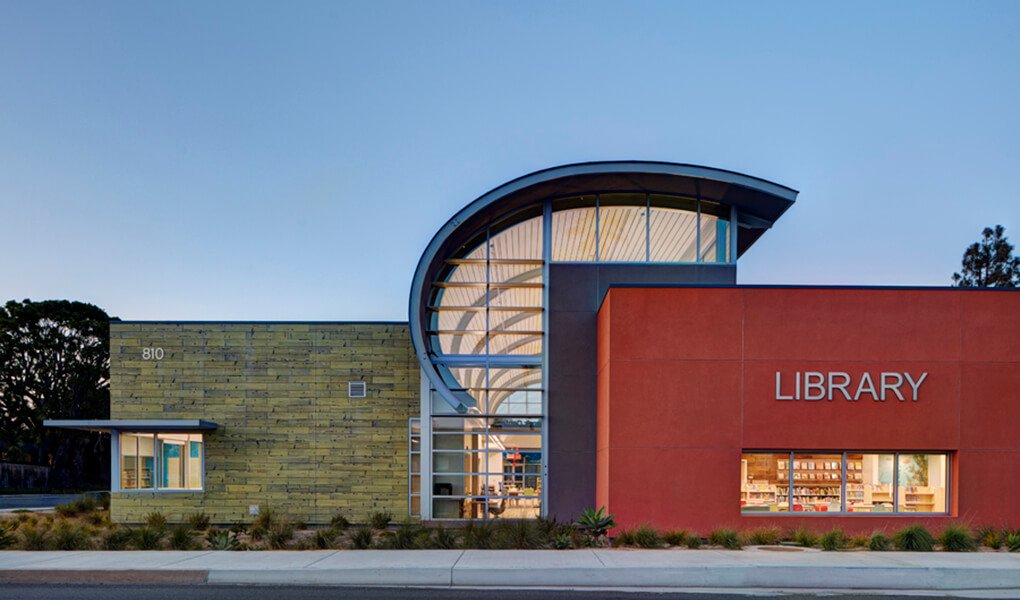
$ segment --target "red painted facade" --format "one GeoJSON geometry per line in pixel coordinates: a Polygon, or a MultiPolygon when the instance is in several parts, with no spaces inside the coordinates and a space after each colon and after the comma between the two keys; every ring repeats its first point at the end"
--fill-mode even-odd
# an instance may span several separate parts
{"type": "Polygon", "coordinates": [[[679,288],[612,288],[599,312],[597,502],[614,513],[621,528],[647,523],[663,528],[681,527],[703,532],[718,527],[749,528],[763,526],[830,528],[837,525],[851,532],[898,527],[918,520],[937,527],[957,519],[976,525],[1020,525],[1020,294],[1002,290],[683,287],[679,288]],[[918,517],[877,513],[834,516],[818,513],[740,515],[740,460],[743,450],[945,451],[951,454],[950,516],[918,517]],[[859,400],[776,401],[776,371],[785,374],[784,388],[791,389],[794,372],[847,372],[855,382],[866,372],[928,372],[917,401],[888,398],[884,403],[866,395],[859,400]]]}

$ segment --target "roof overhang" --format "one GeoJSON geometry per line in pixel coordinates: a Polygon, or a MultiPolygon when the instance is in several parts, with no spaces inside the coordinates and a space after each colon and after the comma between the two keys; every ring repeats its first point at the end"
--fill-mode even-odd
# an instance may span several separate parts
{"type": "Polygon", "coordinates": [[[101,432],[124,431],[150,433],[199,432],[214,431],[218,427],[216,423],[199,419],[137,419],[133,420],[44,420],[43,425],[47,427],[101,432]]]}

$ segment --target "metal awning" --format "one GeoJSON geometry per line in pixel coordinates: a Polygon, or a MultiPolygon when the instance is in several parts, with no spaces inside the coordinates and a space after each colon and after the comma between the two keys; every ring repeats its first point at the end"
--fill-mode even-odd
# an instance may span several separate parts
{"type": "Polygon", "coordinates": [[[219,426],[215,423],[199,419],[136,419],[134,420],[44,420],[43,425],[46,427],[107,432],[115,430],[130,432],[150,432],[154,433],[214,431],[219,426]]]}

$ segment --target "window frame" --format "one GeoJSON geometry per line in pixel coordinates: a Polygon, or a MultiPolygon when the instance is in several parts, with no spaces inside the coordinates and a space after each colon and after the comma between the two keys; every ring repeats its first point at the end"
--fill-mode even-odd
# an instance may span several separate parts
{"type": "MultiPolygon", "coordinates": [[[[120,493],[142,493],[165,494],[190,493],[204,493],[206,489],[206,449],[207,439],[205,433],[192,431],[180,432],[165,431],[161,432],[125,430],[112,429],[111,434],[111,492],[120,493]],[[159,485],[162,474],[162,469],[159,458],[159,435],[182,435],[188,435],[188,441],[183,447],[190,450],[191,436],[198,435],[201,439],[200,476],[200,488],[164,488],[159,485]],[[153,440],[153,487],[141,488],[122,488],[121,449],[121,434],[128,435],[151,435],[153,440]]],[[[185,482],[189,478],[186,470],[184,476],[185,482]]],[[[136,462],[138,454],[136,448],[135,452],[136,462]]]]}
{"type": "MultiPolygon", "coordinates": [[[[791,450],[762,450],[741,450],[741,461],[745,455],[753,454],[786,455],[788,476],[786,484],[787,509],[774,512],[753,511],[745,512],[743,505],[739,505],[741,517],[752,517],[801,516],[813,518],[830,516],[851,517],[909,517],[952,516],[952,495],[954,452],[949,450],[807,450],[803,449],[791,450]],[[794,457],[798,454],[841,454],[840,511],[801,512],[793,510],[794,486],[794,457]],[[889,512],[853,512],[847,510],[847,458],[848,454],[882,455],[893,455],[893,477],[891,485],[893,504],[893,509],[889,512]],[[940,512],[908,512],[900,510],[899,493],[900,471],[900,456],[919,455],[944,455],[946,462],[944,501],[945,510],[940,512]]],[[[741,487],[746,482],[740,481],[741,487]]]]}

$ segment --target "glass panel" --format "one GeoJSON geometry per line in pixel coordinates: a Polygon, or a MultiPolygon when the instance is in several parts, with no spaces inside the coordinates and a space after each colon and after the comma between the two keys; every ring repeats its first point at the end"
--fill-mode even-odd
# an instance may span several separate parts
{"type": "Polygon", "coordinates": [[[486,283],[486,265],[483,256],[481,261],[476,263],[454,263],[452,271],[445,281],[455,283],[486,283]]]}
{"type": "Polygon", "coordinates": [[[421,473],[421,459],[420,454],[412,454],[410,458],[410,473],[421,473]]]}
{"type": "Polygon", "coordinates": [[[741,475],[740,505],[742,513],[777,512],[789,511],[788,493],[789,489],[789,453],[748,453],[741,456],[741,475]]]}
{"type": "Polygon", "coordinates": [[[511,418],[503,417],[488,418],[490,434],[508,433],[513,432],[525,434],[538,433],[540,434],[542,429],[542,418],[525,418],[515,417],[511,418]]]}
{"type": "Polygon", "coordinates": [[[552,241],[551,258],[555,261],[569,261],[594,262],[596,258],[596,212],[594,195],[557,201],[554,205],[554,211],[552,217],[552,241]]]}
{"type": "Polygon", "coordinates": [[[598,233],[599,245],[598,262],[642,262],[646,260],[646,238],[647,230],[646,215],[647,215],[645,194],[606,194],[599,197],[598,233]]]}
{"type": "Polygon", "coordinates": [[[121,438],[121,489],[153,489],[155,481],[155,447],[153,434],[134,434],[122,433],[121,438]]]}
{"type": "Polygon", "coordinates": [[[900,454],[898,464],[898,496],[899,512],[946,513],[947,471],[948,463],[946,454],[900,454]]]}
{"type": "Polygon", "coordinates": [[[498,354],[513,355],[538,355],[542,353],[542,348],[543,336],[539,333],[535,334],[495,334],[490,336],[489,345],[489,353],[494,355],[498,354]]]}
{"type": "Polygon", "coordinates": [[[490,259],[542,259],[542,242],[543,241],[541,206],[529,210],[524,214],[515,215],[509,219],[514,221],[524,218],[528,219],[501,230],[503,224],[498,224],[493,227],[490,236],[490,259]],[[527,215],[538,214],[529,219],[527,215]]]}
{"type": "Polygon", "coordinates": [[[486,299],[486,287],[484,283],[480,284],[435,288],[437,296],[431,305],[441,307],[471,307],[484,308],[486,299]]]}
{"type": "Polygon", "coordinates": [[[543,328],[542,312],[524,311],[520,312],[508,311],[496,311],[490,314],[489,321],[489,330],[494,332],[505,331],[541,332],[543,328]]]}
{"type": "Polygon", "coordinates": [[[541,387],[542,383],[542,369],[537,367],[528,368],[491,367],[489,374],[489,386],[493,388],[516,388],[541,387]]]}
{"type": "Polygon", "coordinates": [[[697,202],[693,199],[656,196],[651,196],[649,249],[651,262],[697,262],[697,202]]]}
{"type": "Polygon", "coordinates": [[[495,262],[491,263],[489,267],[489,283],[542,283],[543,272],[542,263],[540,261],[531,263],[522,263],[506,264],[495,262]]]}
{"type": "Polygon", "coordinates": [[[485,354],[485,335],[482,333],[472,333],[470,334],[447,334],[433,335],[433,347],[438,347],[443,354],[485,354]],[[438,339],[438,344],[434,341],[438,339]]]}
{"type": "Polygon", "coordinates": [[[542,390],[492,390],[489,395],[489,414],[537,415],[542,414],[542,390]]]}
{"type": "Polygon", "coordinates": [[[138,463],[137,436],[130,434],[120,434],[119,442],[120,448],[120,489],[138,489],[138,463]]]}
{"type": "Polygon", "coordinates": [[[541,287],[494,287],[490,288],[489,299],[490,306],[500,308],[537,307],[542,307],[542,301],[543,291],[541,287]]]}
{"type": "Polygon", "coordinates": [[[433,312],[429,326],[432,331],[469,330],[484,331],[486,327],[486,315],[484,310],[466,311],[445,310],[433,312]]]}
{"type": "Polygon", "coordinates": [[[459,403],[455,408],[437,392],[433,390],[431,393],[431,413],[436,415],[445,414],[479,414],[483,409],[485,404],[484,393],[477,390],[453,390],[452,393],[459,403]]]}
{"type": "Polygon", "coordinates": [[[464,452],[460,453],[452,452],[435,452],[433,456],[432,469],[434,474],[441,473],[460,473],[483,472],[487,459],[484,452],[464,452]]]}
{"type": "Polygon", "coordinates": [[[433,496],[486,496],[486,483],[490,478],[498,480],[498,475],[476,474],[433,474],[433,496]]]}
{"type": "Polygon", "coordinates": [[[420,508],[420,496],[411,496],[409,504],[409,508],[410,516],[415,517],[420,517],[421,513],[420,508]]]}
{"type": "Polygon", "coordinates": [[[894,454],[878,454],[848,453],[846,461],[846,512],[893,512],[893,505],[892,491],[895,462],[894,454]]]}
{"type": "Polygon", "coordinates": [[[701,262],[727,262],[729,243],[728,229],[729,221],[729,208],[712,202],[701,201],[701,262]]]}
{"type": "Polygon", "coordinates": [[[485,499],[453,498],[445,499],[433,498],[433,519],[461,519],[484,518],[484,513],[485,499]]]}
{"type": "Polygon", "coordinates": [[[410,490],[412,494],[416,494],[420,493],[420,475],[410,475],[410,490]]]}
{"type": "Polygon", "coordinates": [[[187,464],[187,488],[196,490],[202,489],[203,479],[203,459],[204,445],[201,434],[193,434],[189,436],[187,464]]]}
{"type": "Polygon", "coordinates": [[[794,455],[793,476],[793,512],[841,512],[842,466],[842,454],[817,454],[799,453],[794,455]]]}

